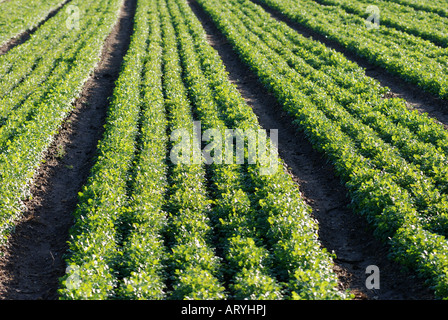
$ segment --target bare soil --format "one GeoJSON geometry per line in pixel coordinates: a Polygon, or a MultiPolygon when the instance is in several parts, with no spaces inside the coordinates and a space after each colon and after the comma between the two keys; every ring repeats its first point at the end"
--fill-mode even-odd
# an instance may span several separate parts
{"type": "MultiPolygon", "coordinates": [[[[235,84],[246,101],[254,110],[262,127],[266,129],[278,129],[279,153],[286,164],[291,175],[298,185],[305,200],[312,207],[313,213],[319,224],[319,237],[324,247],[337,255],[335,270],[339,277],[341,290],[350,289],[357,299],[408,300],[424,300],[433,299],[433,294],[415,274],[404,272],[398,264],[388,259],[388,247],[375,238],[365,219],[353,212],[348,206],[350,201],[347,196],[347,190],[336,175],[332,166],[328,163],[323,155],[315,150],[300,129],[292,124],[293,119],[282,111],[282,107],[258,80],[257,76],[241,61],[229,42],[216,27],[211,19],[194,0],[189,0],[190,5],[206,31],[208,42],[217,50],[227,69],[231,81],[235,84]],[[380,290],[366,289],[366,268],[370,265],[377,265],[380,271],[380,290]]],[[[384,72],[376,70],[378,77],[388,79],[384,72]]],[[[303,31],[297,28],[298,33],[303,31]]]]}
{"type": "Polygon", "coordinates": [[[100,61],[94,72],[85,84],[79,97],[74,104],[74,110],[67,118],[46,155],[45,162],[38,170],[32,188],[32,200],[26,202],[26,211],[22,220],[17,223],[16,230],[11,236],[6,247],[1,250],[6,255],[0,258],[0,299],[9,300],[53,300],[58,298],[57,293],[60,278],[65,272],[64,255],[67,251],[68,232],[74,221],[71,214],[76,207],[78,193],[87,179],[94,160],[98,141],[101,137],[108,106],[108,99],[113,91],[114,83],[118,76],[123,58],[128,48],[133,28],[133,19],[136,7],[136,0],[125,0],[117,22],[105,42],[100,61]]]}

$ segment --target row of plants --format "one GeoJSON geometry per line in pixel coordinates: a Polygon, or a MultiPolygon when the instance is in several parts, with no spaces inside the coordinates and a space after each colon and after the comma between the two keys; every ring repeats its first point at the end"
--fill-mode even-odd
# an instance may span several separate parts
{"type": "MultiPolygon", "coordinates": [[[[240,165],[235,164],[213,163],[208,169],[208,177],[211,183],[211,194],[214,199],[211,220],[213,221],[215,242],[219,244],[219,248],[225,258],[222,262],[222,272],[231,284],[229,290],[229,297],[240,299],[248,299],[279,298],[280,294],[274,279],[267,272],[265,262],[267,255],[267,250],[259,246],[253,238],[253,229],[257,227],[252,220],[253,216],[248,196],[243,189],[243,173],[240,165]]],[[[220,136],[224,136],[226,127],[223,122],[218,116],[218,110],[207,79],[202,72],[200,63],[197,57],[196,49],[193,44],[193,39],[184,23],[183,19],[174,1],[169,1],[171,15],[176,28],[184,73],[184,79],[191,100],[193,104],[196,118],[201,121],[201,130],[213,129],[218,130],[220,136]]]]}
{"type": "MultiPolygon", "coordinates": [[[[280,158],[274,171],[269,174],[262,174],[262,167],[267,165],[260,160],[254,164],[236,165],[221,165],[215,164],[210,167],[210,175],[215,196],[215,207],[218,214],[214,220],[219,220],[215,228],[223,239],[223,250],[227,259],[227,273],[231,279],[234,297],[242,299],[339,299],[347,296],[337,290],[337,278],[332,269],[333,265],[330,254],[320,246],[317,236],[317,225],[310,215],[310,209],[304,202],[297,187],[285,171],[280,158]]],[[[184,18],[178,18],[177,9],[172,9],[175,21],[185,69],[185,77],[195,105],[196,114],[206,128],[230,128],[255,131],[261,129],[253,112],[238,92],[235,86],[228,80],[225,68],[217,53],[207,43],[204,30],[186,2],[182,0],[168,0],[176,3],[184,18]]]]}
{"type": "MultiPolygon", "coordinates": [[[[310,209],[303,201],[297,188],[280,163],[278,172],[272,175],[260,175],[260,165],[214,164],[206,167],[203,163],[196,164],[174,163],[168,158],[177,140],[167,141],[179,129],[187,129],[188,137],[193,136],[195,118],[200,120],[204,128],[215,128],[222,131],[227,128],[260,129],[254,114],[228,79],[224,66],[218,55],[205,40],[202,27],[185,1],[139,1],[133,36],[110,108],[105,135],[99,146],[99,153],[89,181],[80,196],[75,225],[72,229],[67,274],[62,278],[61,297],[67,299],[278,299],[286,298],[319,299],[345,298],[345,294],[338,291],[337,277],[333,270],[332,255],[322,249],[317,237],[317,225],[310,215],[310,209]]],[[[189,151],[181,157],[194,157],[189,151]]]]}
{"type": "Polygon", "coordinates": [[[358,119],[353,117],[336,103],[326,92],[291,68],[282,56],[278,54],[267,44],[247,28],[237,14],[251,3],[247,1],[211,1],[198,0],[201,5],[210,15],[218,27],[227,37],[241,57],[258,75],[267,88],[273,93],[291,115],[296,118],[295,122],[304,131],[316,148],[324,153],[333,164],[350,192],[353,209],[367,217],[379,237],[391,244],[391,251],[395,258],[420,271],[423,276],[427,276],[438,297],[444,297],[447,293],[446,264],[446,239],[442,236],[425,229],[422,224],[422,216],[419,211],[420,201],[432,201],[429,197],[438,192],[428,185],[424,177],[413,165],[400,158],[395,149],[388,145],[358,119]],[[429,254],[423,260],[408,250],[418,250],[429,254]],[[418,238],[422,240],[408,247],[411,238],[418,238]],[[233,5],[235,10],[229,10],[233,5]]]}
{"type": "MultiPolygon", "coordinates": [[[[396,171],[390,164],[400,163],[400,171],[396,176],[397,181],[402,181],[400,185],[416,195],[417,205],[422,216],[429,219],[428,227],[446,236],[446,218],[448,207],[445,199],[447,180],[446,165],[448,161],[444,152],[438,150],[437,145],[424,142],[425,138],[400,124],[396,125],[382,110],[391,109],[401,105],[401,116],[406,119],[409,112],[405,107],[405,102],[400,99],[383,99],[381,88],[378,83],[371,87],[376,89],[368,91],[372,79],[358,73],[352,87],[345,84],[343,88],[339,87],[340,73],[345,72],[338,67],[345,63],[325,67],[325,71],[314,69],[320,67],[319,59],[322,54],[308,52],[304,57],[300,51],[300,57],[296,55],[294,51],[295,47],[288,41],[279,41],[268,33],[269,29],[266,22],[266,12],[254,7],[252,11],[249,6],[244,2],[242,7],[234,7],[234,13],[241,19],[251,17],[245,24],[253,32],[262,38],[268,47],[273,49],[298,73],[307,80],[298,85],[303,91],[314,97],[314,101],[319,104],[326,115],[336,121],[345,123],[344,131],[354,139],[358,139],[363,155],[374,160],[375,166],[390,172],[396,171]],[[334,108],[330,108],[328,104],[335,104],[334,108]],[[370,135],[367,142],[366,134],[370,135]],[[332,74],[337,76],[332,80],[332,74]]],[[[286,31],[278,25],[276,36],[281,38],[286,31]]],[[[439,124],[433,122],[432,126],[442,128],[439,124]]]]}
{"type": "Polygon", "coordinates": [[[0,11],[0,46],[20,34],[37,26],[40,22],[44,20],[51,11],[63,5],[67,1],[57,0],[33,0],[29,1],[21,0],[16,1],[7,1],[1,4],[0,11]]]}
{"type": "Polygon", "coordinates": [[[429,12],[422,10],[415,9],[409,6],[403,5],[382,0],[373,0],[375,1],[361,0],[352,1],[344,0],[317,0],[316,2],[326,5],[338,6],[342,8],[346,11],[360,16],[367,19],[372,13],[365,10],[370,6],[377,6],[379,10],[378,14],[379,24],[397,29],[415,35],[432,42],[440,46],[445,47],[448,45],[447,26],[448,19],[435,13],[429,12]]]}
{"type": "MultiPolygon", "coordinates": [[[[45,99],[46,95],[64,79],[73,66],[73,62],[78,60],[86,44],[98,31],[104,22],[101,15],[95,16],[91,14],[90,19],[86,18],[82,28],[69,33],[67,28],[60,28],[59,36],[64,39],[57,44],[44,38],[34,39],[27,46],[27,50],[20,50],[19,56],[14,52],[5,56],[2,62],[7,63],[11,62],[20,67],[11,69],[2,82],[2,89],[6,90],[4,95],[0,102],[0,150],[4,150],[7,143],[11,144],[25,122],[33,120],[34,116],[40,112],[38,106],[39,102],[45,99]],[[39,58],[34,66],[22,67],[29,61],[22,61],[30,57],[37,58],[36,53],[32,51],[34,46],[39,44],[44,48],[48,45],[52,53],[39,58]],[[23,74],[24,70],[30,70],[29,74],[23,74]]],[[[90,7],[89,10],[95,10],[107,6],[107,2],[101,1],[90,7]]],[[[65,15],[59,15],[51,24],[56,26],[65,15]]]]}
{"type": "MultiPolygon", "coordinates": [[[[136,139],[139,134],[139,118],[142,111],[142,98],[140,90],[142,83],[142,72],[147,49],[147,41],[150,36],[149,19],[151,18],[149,1],[138,1],[134,20],[134,29],[129,47],[122,64],[120,75],[116,82],[112,98],[109,107],[103,136],[98,145],[95,161],[88,180],[79,195],[77,210],[73,213],[74,219],[74,224],[70,230],[70,238],[67,256],[67,273],[61,280],[61,287],[59,291],[61,299],[107,299],[111,297],[115,297],[122,252],[120,243],[129,239],[123,237],[123,231],[127,214],[126,209],[129,202],[127,194],[131,177],[131,169],[136,158],[136,139]]],[[[125,256],[132,255],[130,250],[125,256]]]]}
{"type": "Polygon", "coordinates": [[[220,278],[219,269],[222,260],[216,253],[212,240],[213,228],[211,224],[212,209],[210,196],[207,190],[206,171],[203,162],[194,158],[202,156],[196,154],[200,144],[195,135],[194,116],[192,112],[192,103],[188,93],[187,85],[183,80],[183,71],[178,41],[166,2],[159,0],[159,9],[162,25],[164,44],[164,86],[167,111],[169,122],[169,133],[173,142],[171,150],[175,144],[181,143],[173,134],[175,129],[186,130],[188,138],[191,139],[191,148],[181,155],[182,159],[191,159],[190,163],[182,161],[171,165],[168,173],[169,187],[166,206],[168,212],[167,245],[171,250],[168,260],[168,270],[171,275],[172,288],[171,299],[225,299],[225,289],[220,278]]]}
{"type": "MultiPolygon", "coordinates": [[[[104,42],[118,18],[119,9],[122,4],[122,0],[109,0],[100,8],[93,7],[89,8],[90,3],[85,3],[82,8],[90,15],[99,17],[98,26],[94,34],[76,35],[72,40],[81,44],[67,59],[59,59],[57,63],[59,72],[66,71],[65,75],[52,87],[47,88],[46,92],[30,106],[22,110],[33,110],[32,117],[25,116],[20,122],[9,134],[15,134],[6,141],[2,141],[2,148],[0,156],[0,235],[2,242],[6,239],[14,223],[20,216],[23,211],[23,200],[29,197],[29,187],[32,182],[35,173],[42,161],[45,153],[64,120],[73,108],[73,102],[79,95],[83,85],[87,80],[99,60],[104,42]]],[[[31,38],[28,42],[34,42],[31,38]]],[[[54,77],[62,76],[59,74],[54,77]]],[[[69,32],[66,36],[70,36],[69,32]]]]}
{"type": "Polygon", "coordinates": [[[148,11],[150,15],[145,15],[140,19],[150,24],[150,31],[143,30],[149,34],[147,51],[139,53],[144,59],[140,88],[141,104],[140,132],[137,138],[139,148],[131,169],[132,180],[129,184],[129,199],[123,220],[126,224],[125,236],[121,243],[122,253],[122,262],[119,267],[122,279],[118,287],[117,296],[123,299],[167,299],[167,281],[168,275],[165,268],[167,257],[169,252],[165,244],[165,239],[164,235],[168,222],[165,206],[165,197],[168,186],[167,174],[168,166],[166,157],[169,143],[167,138],[168,120],[166,116],[164,92],[162,79],[163,71],[162,62],[163,48],[160,16],[158,12],[157,1],[152,1],[148,11]]]}
{"type": "Polygon", "coordinates": [[[389,2],[393,2],[398,3],[404,5],[410,6],[418,10],[423,10],[436,13],[444,17],[448,17],[448,7],[446,6],[446,2],[443,0],[437,0],[429,2],[424,0],[388,0],[389,2]]]}
{"type": "Polygon", "coordinates": [[[340,44],[344,47],[358,55],[365,58],[371,63],[379,66],[411,83],[419,86],[424,90],[443,98],[448,97],[448,81],[444,75],[448,66],[448,58],[446,49],[411,34],[385,26],[381,26],[377,29],[367,29],[365,18],[347,12],[338,6],[325,6],[310,0],[293,1],[289,0],[258,0],[256,1],[281,12],[292,20],[317,32],[340,44]]]}
{"type": "MultiPolygon", "coordinates": [[[[278,299],[282,297],[280,287],[276,280],[271,276],[268,250],[260,245],[260,239],[255,237],[257,225],[248,194],[244,190],[244,177],[243,166],[234,163],[233,149],[232,154],[232,164],[216,163],[211,164],[208,168],[214,202],[212,219],[215,233],[214,238],[219,247],[222,256],[224,257],[222,271],[227,283],[231,283],[228,288],[228,297],[238,299],[278,299]]],[[[218,107],[209,82],[204,74],[194,45],[198,39],[194,39],[190,33],[176,3],[169,1],[171,11],[177,32],[184,71],[184,77],[194,108],[197,119],[201,121],[203,129],[214,129],[219,131],[220,136],[225,136],[225,129],[228,129],[219,117],[218,107]]],[[[202,42],[201,46],[207,46],[206,42],[202,42]]],[[[189,15],[188,20],[193,18],[189,15]]],[[[222,153],[226,154],[227,150],[222,153]]]]}

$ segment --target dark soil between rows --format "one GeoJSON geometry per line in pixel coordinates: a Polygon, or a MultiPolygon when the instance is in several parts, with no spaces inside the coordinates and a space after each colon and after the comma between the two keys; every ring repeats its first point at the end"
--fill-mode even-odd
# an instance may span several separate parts
{"type": "Polygon", "coordinates": [[[203,25],[209,42],[217,51],[226,66],[230,79],[236,86],[246,101],[254,110],[262,127],[266,129],[278,129],[279,154],[286,164],[292,177],[297,183],[305,200],[313,208],[313,215],[319,223],[319,237],[324,247],[337,255],[335,269],[339,277],[341,290],[350,289],[357,299],[406,300],[424,300],[433,299],[433,295],[421,279],[412,274],[403,272],[401,266],[388,259],[388,247],[376,239],[364,218],[354,213],[348,207],[349,201],[346,188],[336,176],[334,170],[321,153],[315,150],[302,132],[292,124],[293,119],[284,112],[272,94],[268,92],[258,80],[257,76],[242,62],[225,37],[216,27],[211,19],[195,0],[189,0],[189,4],[203,25]],[[380,290],[366,289],[367,275],[366,268],[370,265],[377,265],[380,271],[380,290]]]}
{"type": "Polygon", "coordinates": [[[108,104],[108,98],[112,95],[114,83],[118,76],[123,58],[128,48],[133,28],[133,19],[136,7],[136,0],[125,0],[118,21],[106,40],[99,63],[94,72],[85,84],[79,97],[74,104],[74,110],[68,117],[45,157],[45,162],[38,170],[32,190],[33,200],[25,202],[27,210],[9,240],[7,248],[0,250],[6,254],[0,258],[0,299],[9,300],[52,300],[58,298],[57,293],[59,278],[65,274],[65,263],[63,255],[67,252],[68,232],[73,223],[72,213],[76,206],[78,193],[86,181],[93,163],[98,141],[102,135],[108,104]]]}

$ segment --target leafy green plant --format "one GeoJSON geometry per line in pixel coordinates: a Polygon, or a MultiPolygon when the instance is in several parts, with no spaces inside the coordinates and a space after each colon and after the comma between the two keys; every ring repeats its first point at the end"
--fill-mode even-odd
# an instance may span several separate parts
{"type": "MultiPolygon", "coordinates": [[[[236,297],[277,299],[291,297],[290,293],[295,290],[299,292],[303,289],[302,296],[312,297],[316,299],[339,299],[347,296],[337,290],[337,281],[333,272],[330,255],[322,249],[317,239],[316,226],[309,215],[309,208],[305,205],[291,179],[284,171],[281,163],[275,175],[260,175],[259,164],[246,166],[242,175],[232,167],[212,167],[215,185],[214,190],[226,191],[219,195],[216,204],[222,231],[226,245],[229,272],[234,274],[232,288],[236,297]],[[299,283],[287,280],[294,270],[306,270],[310,265],[322,271],[314,273],[313,284],[304,289],[299,283]],[[283,243],[304,251],[308,248],[313,248],[306,257],[289,252],[283,252],[285,263],[280,265],[281,254],[279,250],[275,255],[269,254],[265,247],[274,248],[283,243]],[[282,218],[289,222],[285,227],[285,233],[275,233],[278,223],[282,218]],[[319,295],[311,294],[314,290],[319,291],[317,287],[323,288],[319,295]],[[276,283],[272,276],[285,282],[276,283]],[[290,224],[291,221],[301,221],[301,224],[290,224]],[[249,245],[250,251],[243,248],[249,245]],[[273,202],[266,199],[275,199],[273,202]]],[[[188,25],[195,40],[191,45],[195,44],[204,75],[208,78],[210,92],[203,96],[214,96],[217,103],[215,107],[206,99],[197,99],[202,102],[198,112],[203,122],[216,126],[216,115],[226,124],[230,127],[236,127],[244,129],[260,127],[250,108],[244,101],[234,86],[228,81],[225,70],[217,54],[204,41],[203,29],[188,7],[183,1],[176,1],[184,15],[190,18],[176,24],[182,30],[184,25],[188,25]]],[[[198,81],[196,87],[193,80],[188,87],[195,91],[207,91],[207,82],[198,81]]],[[[191,47],[184,47],[185,65],[194,64],[194,55],[187,55],[191,47]]],[[[185,34],[180,37],[181,41],[190,38],[185,34]]]]}
{"type": "Polygon", "coordinates": [[[72,103],[80,93],[82,86],[99,60],[103,42],[117,19],[120,1],[98,1],[92,6],[88,3],[79,4],[79,9],[90,19],[86,18],[79,31],[85,31],[93,25],[92,31],[81,35],[75,30],[68,30],[59,27],[66,20],[65,13],[60,12],[39,28],[34,37],[0,57],[1,73],[9,75],[2,78],[2,102],[11,101],[2,105],[1,110],[5,122],[0,131],[0,195],[0,239],[4,241],[12,226],[24,210],[22,201],[29,196],[29,186],[32,182],[33,177],[43,158],[44,153],[50,145],[54,136],[73,107],[72,103]],[[32,51],[40,46],[50,52],[54,45],[47,42],[47,38],[54,32],[55,40],[64,38],[61,51],[56,50],[39,64],[39,50],[32,51]],[[49,86],[43,85],[41,90],[35,91],[35,79],[38,84],[47,78],[49,86]],[[10,88],[17,89],[11,99],[7,93],[10,88]],[[60,54],[67,48],[67,60],[61,59],[60,54]],[[28,73],[33,80],[23,79],[28,73]],[[98,14],[92,15],[93,10],[98,14]]]}
{"type": "Polygon", "coordinates": [[[50,11],[54,10],[63,5],[65,1],[59,0],[32,0],[30,1],[14,1],[12,2],[8,1],[2,4],[1,8],[0,21],[1,28],[0,31],[0,46],[4,44],[9,40],[17,36],[22,33],[35,27],[46,18],[50,11]],[[16,14],[20,11],[20,15],[16,14]]]}
{"type": "Polygon", "coordinates": [[[419,37],[386,26],[382,26],[373,32],[365,27],[365,18],[351,14],[338,7],[321,5],[311,0],[294,1],[290,0],[259,0],[260,2],[280,11],[293,20],[312,29],[337,42],[349,50],[392,73],[397,75],[429,92],[433,93],[443,98],[447,98],[447,80],[443,75],[448,64],[445,49],[437,46],[419,37]]]}
{"type": "MultiPolygon", "coordinates": [[[[79,277],[79,286],[70,286],[70,275],[66,274],[61,280],[61,287],[59,291],[61,299],[107,299],[115,296],[115,289],[118,284],[117,278],[121,262],[120,258],[123,254],[119,246],[121,239],[121,234],[118,227],[126,213],[127,198],[126,193],[129,170],[135,154],[135,139],[138,127],[137,122],[140,111],[141,104],[139,88],[141,83],[141,72],[143,65],[143,59],[138,53],[145,50],[146,21],[136,19],[139,24],[144,24],[133,35],[130,47],[125,59],[108,111],[107,122],[102,140],[99,142],[97,159],[87,183],[79,195],[78,207],[74,213],[75,223],[70,231],[69,251],[66,261],[69,266],[78,266],[78,270],[86,270],[79,277]],[[87,276],[94,273],[95,277],[87,276]],[[123,101],[127,102],[125,108],[123,101]]],[[[145,12],[146,7],[142,4],[138,12],[145,12]]]]}
{"type": "MultiPolygon", "coordinates": [[[[376,235],[391,245],[391,255],[395,254],[405,264],[417,269],[433,283],[438,297],[444,297],[445,279],[444,273],[445,263],[437,251],[442,248],[446,240],[440,227],[443,223],[446,210],[443,196],[435,186],[443,186],[443,173],[445,152],[442,146],[446,132],[436,123],[427,117],[407,110],[399,99],[383,99],[384,90],[377,85],[364,91],[361,87],[370,82],[356,68],[341,57],[313,41],[292,35],[283,24],[276,22],[250,1],[239,0],[217,1],[198,1],[200,5],[208,12],[218,27],[230,41],[242,59],[259,77],[261,82],[275,95],[316,148],[325,154],[347,186],[352,200],[352,207],[367,218],[374,228],[376,235]],[[431,240],[421,242],[420,250],[426,250],[431,258],[431,264],[408,253],[405,247],[415,236],[440,240],[440,248],[431,245],[431,240]],[[344,84],[342,74],[349,71],[357,79],[344,84]]],[[[258,207],[261,215],[267,215],[272,229],[264,227],[266,239],[276,247],[274,251],[280,265],[294,265],[297,272],[278,275],[302,289],[290,292],[295,298],[308,297],[306,290],[302,293],[303,279],[307,279],[318,270],[325,270],[329,267],[317,267],[320,252],[301,248],[297,243],[302,233],[295,233],[283,228],[293,223],[280,213],[288,211],[283,208],[288,201],[280,202],[281,196],[264,191],[259,191],[260,197],[255,193],[254,198],[259,200],[258,207]],[[308,270],[302,269],[303,255],[308,252],[313,255],[316,264],[308,270]]],[[[259,190],[277,184],[261,183],[259,190]]],[[[326,291],[318,286],[312,296],[326,291]]],[[[314,229],[311,222],[300,227],[314,229]]]]}
{"type": "Polygon", "coordinates": [[[318,0],[317,2],[326,5],[334,5],[342,8],[349,13],[355,14],[367,18],[366,9],[369,5],[374,5],[380,8],[381,25],[393,28],[415,35],[432,42],[445,48],[448,44],[448,40],[446,31],[447,19],[435,13],[422,10],[417,10],[409,6],[388,1],[378,0],[371,1],[361,0],[352,1],[342,0],[318,0]]]}

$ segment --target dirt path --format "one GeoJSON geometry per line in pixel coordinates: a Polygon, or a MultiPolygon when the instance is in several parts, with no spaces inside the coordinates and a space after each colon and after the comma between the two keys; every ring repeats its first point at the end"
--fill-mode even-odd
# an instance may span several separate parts
{"type": "Polygon", "coordinates": [[[0,47],[0,55],[6,54],[8,51],[17,46],[27,41],[34,32],[47,21],[54,16],[68,3],[72,1],[73,0],[66,0],[57,7],[50,11],[47,16],[34,27],[25,31],[11,39],[2,45],[0,47]]]}
{"type": "Polygon", "coordinates": [[[257,81],[257,77],[241,61],[233,50],[231,45],[215,26],[213,22],[194,0],[189,0],[191,7],[205,28],[209,43],[217,50],[227,69],[230,78],[237,86],[241,94],[257,115],[263,128],[268,129],[278,129],[279,151],[280,155],[289,167],[292,177],[299,185],[304,197],[313,210],[314,215],[320,226],[319,236],[324,246],[337,254],[336,270],[340,278],[341,288],[351,288],[358,299],[381,299],[385,300],[394,299],[433,299],[432,293],[423,285],[423,281],[416,279],[414,275],[402,273],[399,265],[390,261],[387,257],[387,247],[374,238],[365,219],[353,213],[347,206],[349,200],[346,195],[347,191],[336,176],[333,169],[320,154],[314,150],[306,138],[297,128],[293,127],[291,118],[281,111],[281,107],[273,96],[257,81]],[[380,290],[368,290],[365,285],[366,277],[366,269],[367,265],[377,265],[380,270],[380,290]]]}
{"type": "Polygon", "coordinates": [[[0,299],[15,300],[57,299],[58,279],[65,273],[65,263],[62,255],[67,251],[68,231],[73,222],[71,214],[76,207],[77,195],[88,176],[102,131],[108,105],[108,98],[112,94],[114,83],[118,76],[123,58],[128,48],[133,27],[133,18],[136,7],[136,0],[125,0],[117,23],[106,40],[100,61],[94,73],[87,81],[80,97],[75,103],[75,109],[66,121],[56,138],[47,155],[45,164],[39,169],[32,192],[33,200],[26,203],[27,211],[23,220],[18,223],[16,231],[11,237],[4,257],[0,258],[0,299]]]}

